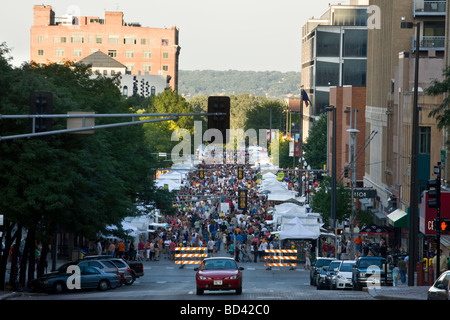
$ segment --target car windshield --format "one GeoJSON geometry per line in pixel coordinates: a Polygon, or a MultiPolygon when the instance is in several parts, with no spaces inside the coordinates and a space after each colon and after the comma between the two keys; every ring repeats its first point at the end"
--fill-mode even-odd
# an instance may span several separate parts
{"type": "Polygon", "coordinates": [[[368,267],[373,265],[374,266],[378,266],[380,269],[382,266],[382,261],[384,260],[378,259],[362,259],[359,264],[359,268],[368,268],[368,267]]]}
{"type": "Polygon", "coordinates": [[[332,260],[326,259],[318,259],[316,265],[316,267],[320,267],[327,266],[331,263],[332,260]]]}
{"type": "Polygon", "coordinates": [[[446,274],[442,274],[435,283],[434,286],[437,287],[440,285],[444,285],[445,287],[449,287],[448,286],[450,279],[450,273],[444,273],[446,274]]]}
{"type": "Polygon", "coordinates": [[[339,271],[344,272],[352,272],[353,268],[353,264],[355,263],[351,262],[353,263],[349,263],[343,262],[340,267],[339,271]]]}
{"type": "Polygon", "coordinates": [[[331,262],[328,269],[330,271],[334,271],[334,269],[338,268],[341,263],[340,261],[335,261],[337,262],[331,262]]]}
{"type": "Polygon", "coordinates": [[[234,261],[225,259],[219,259],[215,260],[210,260],[204,261],[203,269],[206,270],[225,269],[236,269],[236,264],[234,261]]]}

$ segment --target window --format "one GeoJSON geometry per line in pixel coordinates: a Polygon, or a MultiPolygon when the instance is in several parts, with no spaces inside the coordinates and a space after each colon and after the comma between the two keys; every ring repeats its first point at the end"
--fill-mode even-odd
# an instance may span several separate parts
{"type": "Polygon", "coordinates": [[[168,52],[164,52],[163,55],[163,59],[168,59],[169,57],[169,53],[168,52]]]}
{"type": "Polygon", "coordinates": [[[61,37],[61,43],[66,43],[67,42],[67,38],[65,37],[61,37]]]}
{"type": "Polygon", "coordinates": [[[59,43],[60,40],[59,37],[55,37],[57,36],[53,37],[53,43],[59,43]]]}
{"type": "Polygon", "coordinates": [[[420,127],[419,130],[419,153],[422,154],[430,154],[431,152],[431,127],[420,127]]]}
{"type": "Polygon", "coordinates": [[[144,38],[142,39],[141,40],[141,45],[146,45],[146,39],[144,38]]]}
{"type": "Polygon", "coordinates": [[[60,48],[56,48],[58,49],[55,49],[55,56],[60,57],[64,57],[65,54],[64,49],[60,48]]]}
{"type": "Polygon", "coordinates": [[[132,63],[127,63],[126,65],[127,71],[131,72],[134,71],[134,64],[132,63]]]}
{"type": "Polygon", "coordinates": [[[167,65],[163,65],[162,67],[163,71],[167,71],[165,72],[169,71],[169,66],[167,65]]]}
{"type": "Polygon", "coordinates": [[[38,36],[38,43],[43,43],[44,41],[44,36],[38,36]]]}
{"type": "Polygon", "coordinates": [[[76,57],[81,57],[82,55],[82,50],[80,49],[73,49],[73,56],[76,57]]]}
{"type": "Polygon", "coordinates": [[[38,56],[43,56],[44,54],[44,50],[40,49],[42,50],[38,50],[38,56]]]}
{"type": "Polygon", "coordinates": [[[96,38],[96,43],[98,44],[102,44],[102,35],[97,35],[96,38]]]}
{"type": "Polygon", "coordinates": [[[124,44],[136,44],[136,36],[132,35],[133,36],[124,36],[124,44]]]}
{"type": "Polygon", "coordinates": [[[367,30],[350,30],[346,29],[344,34],[343,47],[343,57],[367,57],[367,30]]]}
{"type": "Polygon", "coordinates": [[[316,68],[316,86],[324,86],[326,87],[331,86],[339,86],[340,68],[339,63],[326,62],[322,61],[317,61],[316,68]]]}
{"type": "Polygon", "coordinates": [[[367,26],[368,17],[369,17],[366,9],[339,9],[334,11],[334,25],[349,26],[367,26]]]}
{"type": "Polygon", "coordinates": [[[143,58],[146,59],[151,59],[152,57],[152,52],[150,51],[144,51],[143,54],[143,58]]]}
{"type": "Polygon", "coordinates": [[[115,50],[108,50],[108,55],[113,58],[117,57],[117,51],[115,50]]]}
{"type": "Polygon", "coordinates": [[[108,38],[108,44],[119,44],[119,36],[117,35],[109,35],[108,38]]]}
{"type": "Polygon", "coordinates": [[[134,58],[134,51],[131,50],[127,50],[125,53],[125,57],[128,58],[134,58]]]}
{"type": "Polygon", "coordinates": [[[317,43],[317,57],[340,57],[340,45],[341,37],[340,33],[331,32],[317,31],[316,41],[317,43]]]}
{"type": "Polygon", "coordinates": [[[355,60],[345,59],[343,66],[343,85],[362,86],[366,86],[366,78],[367,64],[366,60],[355,60]]]}
{"type": "Polygon", "coordinates": [[[72,34],[71,37],[71,43],[84,43],[84,39],[83,35],[79,34],[72,34]]]}
{"type": "Polygon", "coordinates": [[[89,34],[88,37],[88,43],[94,43],[94,35],[93,34],[89,34]]]}
{"type": "Polygon", "coordinates": [[[145,63],[143,65],[143,71],[146,72],[151,72],[151,64],[145,63]]]}

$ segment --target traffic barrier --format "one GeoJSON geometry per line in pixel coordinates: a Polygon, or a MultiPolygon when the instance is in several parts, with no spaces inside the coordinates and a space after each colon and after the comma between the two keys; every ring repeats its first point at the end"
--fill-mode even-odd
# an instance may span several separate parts
{"type": "MultiPolygon", "coordinates": [[[[271,260],[271,262],[264,263],[266,264],[264,265],[270,268],[273,266],[280,267],[296,267],[298,263],[287,263],[281,262],[282,259],[283,260],[297,260],[297,256],[283,255],[269,255],[263,257],[267,260],[271,260]],[[280,260],[281,261],[280,262],[275,262],[272,260],[280,260]]],[[[284,254],[289,253],[287,254],[297,253],[297,250],[291,249],[268,249],[264,251],[266,252],[264,253],[284,254]]]]}
{"type": "MultiPolygon", "coordinates": [[[[174,255],[175,259],[179,258],[183,259],[184,258],[205,258],[209,255],[205,253],[177,253],[174,255]]],[[[201,263],[203,259],[199,260],[175,260],[175,264],[177,265],[181,265],[181,267],[188,264],[199,264],[201,263]]],[[[204,247],[176,247],[175,250],[178,251],[204,251],[208,248],[204,247]]]]}

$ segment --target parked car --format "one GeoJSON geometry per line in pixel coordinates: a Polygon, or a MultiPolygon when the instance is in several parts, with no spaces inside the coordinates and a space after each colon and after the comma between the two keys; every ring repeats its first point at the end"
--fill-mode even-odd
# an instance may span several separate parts
{"type": "Polygon", "coordinates": [[[429,289],[427,295],[427,299],[430,300],[449,300],[449,295],[450,275],[450,271],[447,271],[443,272],[429,289]]]}
{"type": "Polygon", "coordinates": [[[118,268],[119,272],[123,278],[124,279],[123,283],[127,285],[131,285],[135,282],[136,277],[134,273],[131,268],[125,260],[121,258],[115,258],[110,256],[100,255],[95,255],[93,256],[87,256],[82,259],[82,261],[99,261],[106,260],[111,262],[118,268]]]}
{"type": "Polygon", "coordinates": [[[332,279],[336,272],[337,272],[340,265],[342,261],[340,260],[334,260],[326,267],[326,271],[322,273],[321,271],[321,273],[317,284],[317,288],[318,290],[323,289],[331,289],[332,287],[332,279]]]}
{"type": "Polygon", "coordinates": [[[393,285],[392,270],[387,263],[387,259],[380,257],[375,257],[365,256],[357,259],[353,267],[352,276],[352,282],[353,290],[361,291],[363,287],[370,285],[391,286],[393,285]]]}
{"type": "Polygon", "coordinates": [[[332,284],[332,289],[341,289],[352,288],[352,275],[353,265],[354,265],[356,261],[354,260],[344,260],[339,267],[339,268],[333,279],[332,284]]]}
{"type": "MultiPolygon", "coordinates": [[[[105,259],[109,259],[113,261],[113,262],[118,260],[117,259],[121,260],[119,261],[124,261],[128,266],[131,272],[130,273],[133,278],[134,283],[135,279],[140,277],[144,275],[144,267],[142,263],[138,261],[128,261],[122,258],[119,258],[112,257],[109,255],[93,255],[91,256],[87,256],[82,259],[85,260],[105,259]]],[[[122,263],[119,262],[114,264],[118,264],[122,265],[122,263]]],[[[129,280],[127,284],[131,284],[129,280]]],[[[120,270],[122,268],[118,266],[120,270]]],[[[127,279],[128,277],[126,276],[126,272],[125,275],[127,279]]]]}
{"type": "MultiPolygon", "coordinates": [[[[104,272],[104,271],[96,267],[85,266],[80,268],[80,289],[97,289],[104,291],[111,288],[113,289],[120,286],[120,276],[117,274],[104,272]]],[[[72,263],[68,263],[59,268],[57,271],[44,275],[41,277],[34,279],[30,282],[30,287],[32,291],[61,293],[69,290],[68,283],[69,277],[73,275],[73,273],[67,272],[67,268],[71,265],[75,265],[72,263]]]]}
{"type": "Polygon", "coordinates": [[[237,262],[233,258],[218,257],[216,258],[207,258],[203,260],[199,267],[194,269],[197,271],[196,276],[196,291],[197,295],[203,294],[205,290],[236,290],[237,295],[242,293],[242,271],[244,268],[238,266],[237,262]]]}
{"type": "Polygon", "coordinates": [[[316,278],[316,284],[317,290],[323,289],[322,288],[325,284],[325,278],[327,274],[328,268],[328,266],[323,266],[320,270],[320,271],[316,278]]]}
{"type": "Polygon", "coordinates": [[[311,265],[310,278],[310,285],[312,285],[316,286],[317,284],[318,277],[321,270],[324,266],[328,266],[335,258],[325,258],[319,257],[316,261],[316,262],[311,265]]]}

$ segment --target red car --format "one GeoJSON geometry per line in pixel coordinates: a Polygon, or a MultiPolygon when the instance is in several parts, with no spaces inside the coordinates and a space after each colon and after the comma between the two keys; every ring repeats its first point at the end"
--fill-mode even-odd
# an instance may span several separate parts
{"type": "Polygon", "coordinates": [[[216,258],[210,258],[204,259],[199,267],[194,269],[197,271],[196,278],[196,291],[197,295],[203,294],[205,290],[236,290],[237,295],[242,293],[242,273],[243,267],[239,267],[234,259],[223,257],[218,257],[216,258]]]}

